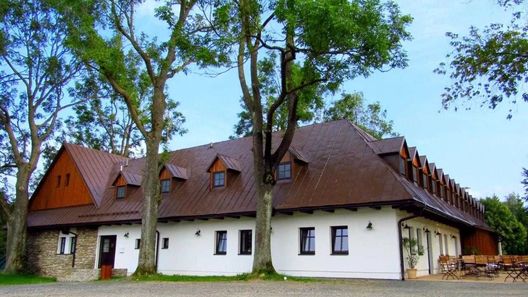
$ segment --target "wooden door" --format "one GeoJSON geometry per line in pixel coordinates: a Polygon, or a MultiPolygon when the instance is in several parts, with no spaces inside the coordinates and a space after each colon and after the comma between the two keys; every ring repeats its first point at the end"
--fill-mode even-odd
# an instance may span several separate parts
{"type": "Polygon", "coordinates": [[[100,242],[99,261],[99,268],[103,265],[108,265],[112,267],[113,269],[114,265],[115,258],[116,242],[116,235],[111,235],[109,236],[101,236],[100,242]]]}

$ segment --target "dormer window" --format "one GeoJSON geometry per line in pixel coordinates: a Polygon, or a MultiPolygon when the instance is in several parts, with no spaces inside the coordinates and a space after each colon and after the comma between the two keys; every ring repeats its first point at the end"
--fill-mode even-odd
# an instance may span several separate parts
{"type": "Polygon", "coordinates": [[[291,179],[292,175],[292,166],[291,162],[283,162],[278,165],[277,172],[277,179],[280,180],[287,180],[291,179]]]}
{"type": "Polygon", "coordinates": [[[161,193],[169,193],[171,190],[171,180],[169,179],[164,179],[160,181],[161,193]]]}
{"type": "Polygon", "coordinates": [[[116,189],[116,199],[124,199],[126,195],[126,186],[118,186],[116,189]]]}
{"type": "Polygon", "coordinates": [[[224,187],[225,185],[225,173],[224,171],[221,171],[217,172],[213,172],[213,187],[215,188],[224,187]]]}

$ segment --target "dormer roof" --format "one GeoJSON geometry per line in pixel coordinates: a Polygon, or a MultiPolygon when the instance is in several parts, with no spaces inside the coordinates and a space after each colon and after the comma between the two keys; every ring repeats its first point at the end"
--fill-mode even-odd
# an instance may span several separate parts
{"type": "Polygon", "coordinates": [[[139,174],[131,172],[131,171],[124,169],[119,172],[119,173],[111,185],[115,185],[119,177],[123,177],[126,182],[127,185],[136,186],[141,186],[143,176],[139,174]]]}
{"type": "Polygon", "coordinates": [[[164,167],[165,168],[169,171],[173,178],[178,178],[183,180],[187,180],[189,177],[188,171],[186,168],[182,167],[172,164],[165,164],[164,167]]]}
{"type": "Polygon", "coordinates": [[[307,164],[309,163],[307,158],[306,158],[302,152],[293,146],[290,146],[289,151],[289,153],[293,156],[295,160],[305,164],[307,164]]]}
{"type": "Polygon", "coordinates": [[[231,170],[237,172],[241,172],[241,167],[237,159],[221,154],[217,154],[213,161],[211,163],[208,168],[208,171],[210,171],[211,167],[214,165],[217,160],[220,160],[228,170],[231,170]]]}

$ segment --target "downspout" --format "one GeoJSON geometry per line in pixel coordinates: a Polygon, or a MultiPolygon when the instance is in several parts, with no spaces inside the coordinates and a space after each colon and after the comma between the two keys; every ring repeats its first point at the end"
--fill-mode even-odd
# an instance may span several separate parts
{"type": "Polygon", "coordinates": [[[72,254],[72,268],[76,267],[75,266],[76,254],[77,249],[76,245],[77,247],[77,242],[78,234],[70,231],[68,231],[69,234],[73,234],[75,239],[74,252],[72,254]]]}
{"type": "Polygon", "coordinates": [[[398,226],[397,224],[398,229],[399,245],[400,261],[401,281],[405,280],[404,273],[404,265],[403,246],[403,242],[401,226],[403,222],[417,217],[420,217],[423,211],[423,207],[422,209],[421,209],[420,215],[413,215],[406,217],[403,218],[398,221],[398,226]]]}
{"type": "Polygon", "coordinates": [[[160,233],[157,229],[156,231],[156,236],[157,234],[156,243],[156,260],[155,258],[156,271],[157,273],[158,267],[158,263],[159,251],[159,247],[160,233]]]}

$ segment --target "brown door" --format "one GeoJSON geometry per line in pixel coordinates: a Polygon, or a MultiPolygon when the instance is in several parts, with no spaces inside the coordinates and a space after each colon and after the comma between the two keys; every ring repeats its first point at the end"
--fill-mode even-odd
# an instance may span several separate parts
{"type": "Polygon", "coordinates": [[[110,265],[113,269],[114,265],[115,257],[116,239],[116,235],[113,235],[109,236],[101,236],[100,244],[99,261],[99,268],[103,265],[110,265]]]}

